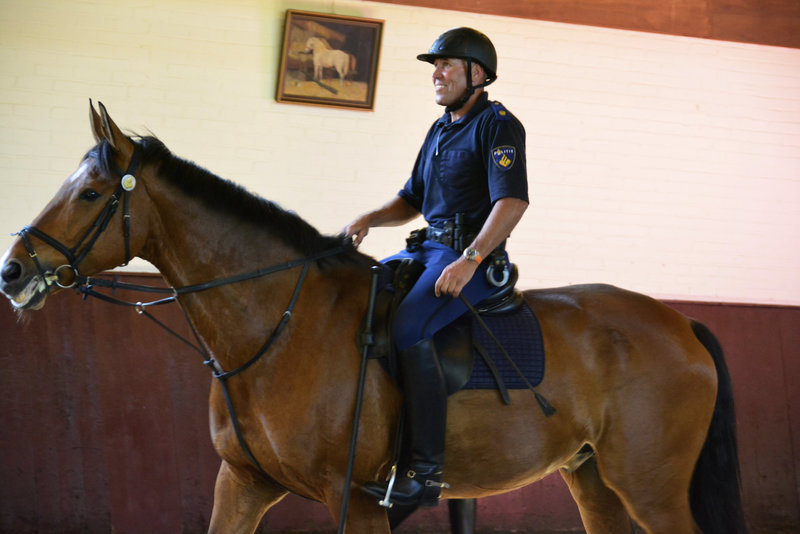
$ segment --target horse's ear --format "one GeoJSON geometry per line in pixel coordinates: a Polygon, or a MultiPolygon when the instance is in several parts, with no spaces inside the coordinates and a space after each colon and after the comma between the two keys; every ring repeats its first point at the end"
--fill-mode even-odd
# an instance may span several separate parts
{"type": "Polygon", "coordinates": [[[99,143],[103,140],[101,119],[94,107],[92,100],[90,98],[90,123],[95,141],[99,143]]]}
{"type": "Polygon", "coordinates": [[[128,137],[124,135],[110,117],[105,107],[102,102],[98,102],[100,113],[96,111],[90,99],[90,116],[92,129],[95,139],[98,143],[105,140],[109,142],[114,149],[126,157],[130,157],[133,151],[133,147],[132,143],[128,137]]]}

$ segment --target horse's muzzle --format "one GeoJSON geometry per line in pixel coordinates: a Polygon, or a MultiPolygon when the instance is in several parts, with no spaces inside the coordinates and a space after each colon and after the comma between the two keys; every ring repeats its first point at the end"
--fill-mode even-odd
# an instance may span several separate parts
{"type": "Polygon", "coordinates": [[[49,284],[41,275],[25,276],[24,266],[18,259],[10,258],[5,261],[0,272],[0,292],[9,299],[13,307],[17,309],[39,309],[43,306],[49,290],[49,284]]]}
{"type": "Polygon", "coordinates": [[[3,285],[12,283],[20,278],[22,271],[22,267],[19,261],[15,259],[9,259],[3,266],[1,273],[3,285]]]}

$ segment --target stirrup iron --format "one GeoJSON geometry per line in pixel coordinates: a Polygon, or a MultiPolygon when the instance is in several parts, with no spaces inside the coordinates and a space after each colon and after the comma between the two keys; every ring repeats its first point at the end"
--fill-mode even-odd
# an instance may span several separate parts
{"type": "Polygon", "coordinates": [[[384,499],[379,501],[378,504],[388,509],[393,507],[393,503],[390,500],[390,496],[396,479],[397,469],[397,464],[393,464],[390,472],[390,476],[388,480],[388,484],[386,493],[384,499]]]}

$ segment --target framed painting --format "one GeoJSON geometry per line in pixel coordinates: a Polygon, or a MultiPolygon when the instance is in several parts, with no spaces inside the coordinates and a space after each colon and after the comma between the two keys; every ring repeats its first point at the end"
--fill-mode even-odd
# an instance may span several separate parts
{"type": "Polygon", "coordinates": [[[280,102],[332,106],[364,110],[374,110],[375,93],[382,33],[384,21],[380,20],[288,10],[286,16],[276,99],[280,102]]]}

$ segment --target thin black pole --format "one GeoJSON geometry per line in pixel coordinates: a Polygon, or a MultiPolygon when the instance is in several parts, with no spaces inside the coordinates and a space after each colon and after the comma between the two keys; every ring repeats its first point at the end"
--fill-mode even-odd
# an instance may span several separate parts
{"type": "Polygon", "coordinates": [[[372,325],[379,275],[381,270],[380,266],[373,266],[371,272],[371,280],[368,307],[363,338],[362,358],[357,393],[350,447],[341,507],[338,534],[344,534],[348,508],[357,439],[367,363],[370,348],[374,343],[372,325]]]}

